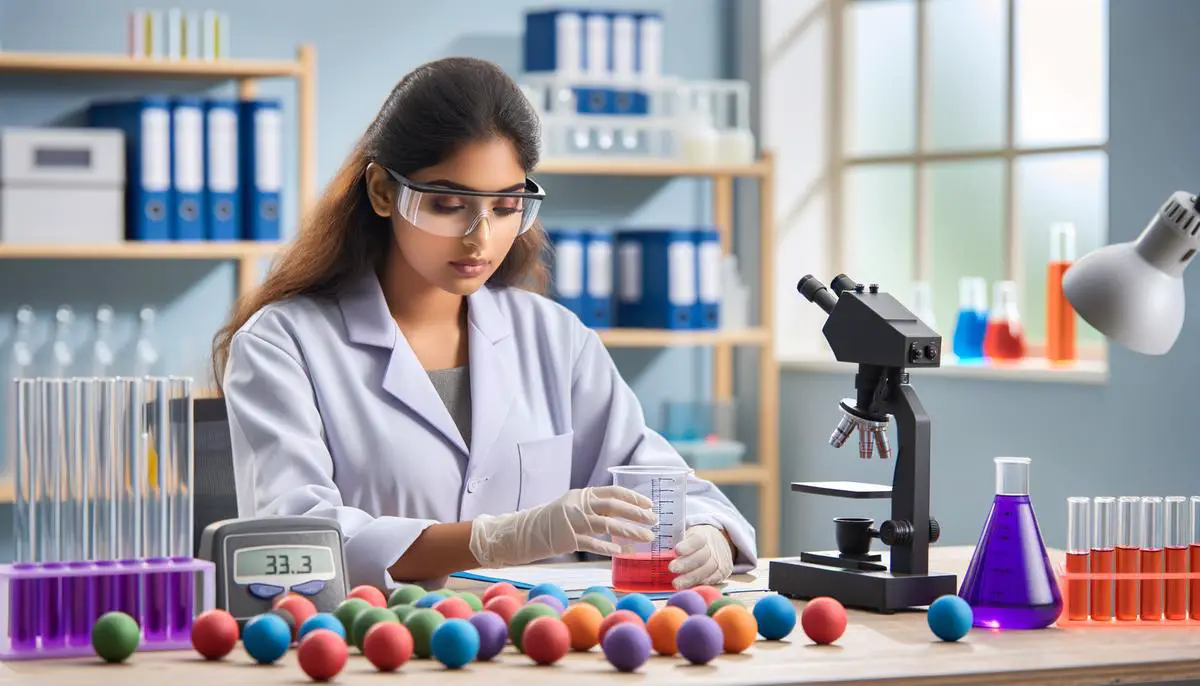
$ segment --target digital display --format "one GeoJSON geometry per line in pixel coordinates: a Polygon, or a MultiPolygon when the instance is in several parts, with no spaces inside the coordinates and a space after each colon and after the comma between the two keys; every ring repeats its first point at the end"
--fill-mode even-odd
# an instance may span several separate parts
{"type": "Polygon", "coordinates": [[[234,572],[235,581],[242,583],[247,580],[277,577],[305,577],[331,579],[335,573],[333,551],[327,547],[319,546],[263,546],[237,549],[235,553],[234,572]]]}

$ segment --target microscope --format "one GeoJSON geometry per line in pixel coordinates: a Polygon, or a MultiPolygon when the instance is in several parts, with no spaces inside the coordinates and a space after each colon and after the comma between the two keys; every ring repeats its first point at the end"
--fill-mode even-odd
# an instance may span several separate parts
{"type": "Polygon", "coordinates": [[[893,457],[888,435],[889,416],[896,419],[898,442],[892,486],[850,482],[798,482],[790,485],[797,492],[855,499],[891,499],[891,517],[875,528],[870,517],[839,517],[834,519],[836,551],[806,552],[795,558],[771,561],[769,568],[769,588],[783,595],[801,599],[829,596],[846,606],[886,613],[928,605],[941,596],[957,593],[957,576],[929,571],[928,547],[939,538],[939,525],[930,515],[930,420],[910,384],[907,369],[940,367],[941,337],[896,300],[873,284],[866,286],[841,273],[827,287],[811,275],[802,278],[797,287],[801,294],[829,314],[822,331],[838,361],[858,364],[854,397],[840,401],[841,418],[829,441],[833,447],[840,448],[856,433],[860,459],[893,457]],[[889,548],[888,559],[870,550],[873,537],[889,548]]]}

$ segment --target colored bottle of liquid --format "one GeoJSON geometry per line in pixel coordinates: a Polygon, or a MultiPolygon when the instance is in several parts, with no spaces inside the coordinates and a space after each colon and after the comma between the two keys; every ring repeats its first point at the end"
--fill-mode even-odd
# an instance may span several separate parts
{"type": "Polygon", "coordinates": [[[1076,361],[1076,314],[1064,294],[1062,285],[1063,277],[1075,259],[1075,246],[1076,234],[1074,225],[1070,223],[1056,223],[1051,228],[1051,248],[1048,266],[1046,289],[1046,357],[1048,361],[1061,363],[1076,361]]]}
{"type": "Polygon", "coordinates": [[[1057,579],[1050,563],[1029,495],[1030,458],[1016,457],[996,457],[996,496],[958,594],[972,607],[974,627],[997,629],[1037,629],[1047,627],[1058,619],[1063,609],[1063,601],[1057,579]]]}
{"type": "Polygon", "coordinates": [[[960,280],[960,302],[955,324],[953,339],[953,352],[959,360],[967,361],[980,360],[984,355],[983,344],[988,316],[987,304],[986,281],[978,277],[965,277],[960,280]]]}
{"type": "Polygon", "coordinates": [[[1025,355],[1025,340],[1018,309],[1016,284],[1012,281],[1000,281],[995,284],[991,314],[988,320],[983,346],[984,355],[991,360],[1010,361],[1022,359],[1025,355]]]}

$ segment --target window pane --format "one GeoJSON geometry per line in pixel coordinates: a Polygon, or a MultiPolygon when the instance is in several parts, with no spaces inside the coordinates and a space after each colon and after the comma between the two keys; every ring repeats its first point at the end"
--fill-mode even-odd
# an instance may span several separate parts
{"type": "MultiPolygon", "coordinates": [[[[1072,222],[1075,227],[1075,260],[1107,243],[1107,156],[1099,151],[1066,155],[1040,155],[1019,158],[1015,169],[1019,209],[1018,214],[1024,275],[1021,311],[1029,342],[1044,343],[1046,328],[1047,266],[1050,258],[1051,244],[1050,227],[1057,222],[1072,222]]],[[[1103,337],[1077,317],[1076,321],[1077,340],[1082,345],[1097,345],[1103,337]]]]}
{"type": "Polygon", "coordinates": [[[1017,48],[1016,71],[1016,135],[1019,146],[1088,144],[1103,141],[1107,136],[1107,66],[1108,62],[1107,19],[1107,0],[1018,0],[1016,7],[1016,34],[1017,48]]]}
{"type": "Polygon", "coordinates": [[[881,289],[892,294],[903,302],[908,302],[913,289],[915,242],[915,172],[912,165],[875,165],[856,167],[847,170],[844,191],[845,234],[843,243],[847,274],[857,282],[879,284],[881,289]]]}
{"type": "Polygon", "coordinates": [[[932,249],[931,265],[934,312],[944,339],[951,339],[959,303],[959,280],[963,277],[984,277],[988,283],[989,305],[994,282],[1004,278],[1004,224],[1003,162],[997,159],[933,164],[926,168],[926,194],[932,249]]]}
{"type": "Polygon", "coordinates": [[[928,83],[928,147],[936,150],[995,148],[1003,145],[1005,120],[1007,4],[1005,0],[931,0],[926,11],[928,50],[926,67],[928,83]]]}
{"type": "Polygon", "coordinates": [[[882,0],[869,2],[851,2],[846,5],[845,76],[846,151],[852,155],[899,153],[911,152],[915,145],[915,99],[916,23],[915,6],[912,0],[882,0]]]}

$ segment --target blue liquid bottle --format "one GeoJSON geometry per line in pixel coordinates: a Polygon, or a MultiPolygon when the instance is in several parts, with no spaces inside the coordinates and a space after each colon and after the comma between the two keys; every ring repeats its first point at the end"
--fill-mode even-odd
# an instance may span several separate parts
{"type": "Polygon", "coordinates": [[[986,331],[988,317],[986,280],[980,277],[965,277],[960,280],[960,303],[953,336],[953,352],[958,359],[965,362],[978,361],[984,359],[983,342],[986,331]]]}

